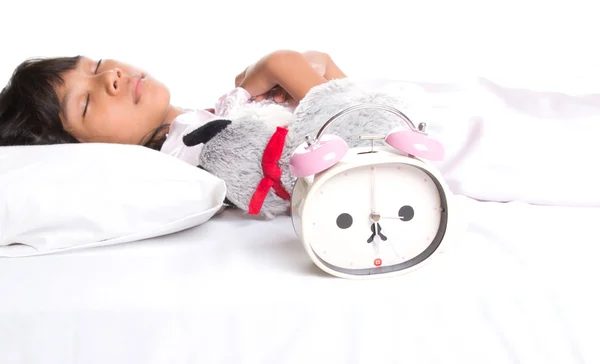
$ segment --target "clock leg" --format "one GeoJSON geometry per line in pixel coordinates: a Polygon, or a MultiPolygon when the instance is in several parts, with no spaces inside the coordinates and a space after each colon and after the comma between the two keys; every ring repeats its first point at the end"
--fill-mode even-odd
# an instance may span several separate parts
{"type": "Polygon", "coordinates": [[[372,223],[371,226],[371,232],[372,232],[371,236],[367,239],[367,243],[372,243],[375,237],[375,236],[379,236],[379,237],[382,241],[386,241],[387,237],[382,233],[382,231],[381,227],[379,223],[372,223]]]}
{"type": "Polygon", "coordinates": [[[371,226],[371,230],[372,234],[367,240],[367,243],[372,243],[376,235],[377,235],[376,230],[376,229],[374,222],[371,226]]]}
{"type": "Polygon", "coordinates": [[[377,234],[383,242],[387,240],[387,237],[383,234],[381,230],[382,230],[380,225],[378,222],[376,225],[377,230],[377,234]]]}

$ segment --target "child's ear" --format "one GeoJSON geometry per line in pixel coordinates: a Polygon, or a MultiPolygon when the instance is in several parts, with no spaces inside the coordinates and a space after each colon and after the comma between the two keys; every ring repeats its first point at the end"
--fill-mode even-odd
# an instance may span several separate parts
{"type": "Polygon", "coordinates": [[[223,130],[230,124],[231,124],[231,120],[222,119],[218,119],[209,122],[205,124],[197,129],[191,132],[183,137],[183,143],[187,146],[193,146],[207,142],[223,130]]]}

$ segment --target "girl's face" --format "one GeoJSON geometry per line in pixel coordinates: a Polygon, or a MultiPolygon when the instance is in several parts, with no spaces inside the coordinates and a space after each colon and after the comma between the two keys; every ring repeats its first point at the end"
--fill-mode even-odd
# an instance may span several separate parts
{"type": "Polygon", "coordinates": [[[167,87],[143,71],[126,64],[113,60],[94,60],[83,57],[77,68],[63,75],[64,84],[56,89],[61,105],[60,117],[66,130],[81,142],[100,142],[126,144],[142,144],[149,135],[160,125],[169,124],[179,112],[170,105],[170,94],[167,87]]]}

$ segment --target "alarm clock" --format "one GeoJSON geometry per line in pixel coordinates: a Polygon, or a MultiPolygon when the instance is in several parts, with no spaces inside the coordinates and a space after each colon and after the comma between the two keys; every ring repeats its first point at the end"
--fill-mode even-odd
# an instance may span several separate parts
{"type": "Polygon", "coordinates": [[[443,145],[426,134],[426,126],[423,122],[417,127],[404,113],[386,105],[359,104],[341,111],[325,122],[314,138],[307,136],[306,141],[294,151],[289,164],[291,173],[296,177],[291,198],[291,211],[293,227],[313,263],[327,273],[342,278],[358,279],[382,277],[407,273],[421,266],[442,250],[444,244],[456,234],[453,196],[440,173],[428,160],[442,160],[444,155],[443,145]],[[324,133],[329,125],[343,115],[364,108],[376,108],[393,113],[408,126],[409,130],[398,128],[385,135],[360,135],[360,139],[371,140],[371,147],[349,148],[344,140],[337,136],[324,133]],[[373,145],[376,140],[384,140],[381,146],[373,145]]]}

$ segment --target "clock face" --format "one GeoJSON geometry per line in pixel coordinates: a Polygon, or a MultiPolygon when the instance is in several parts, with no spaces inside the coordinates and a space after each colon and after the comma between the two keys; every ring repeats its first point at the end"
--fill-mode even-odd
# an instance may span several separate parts
{"type": "Polygon", "coordinates": [[[303,218],[304,234],[303,238],[323,264],[337,271],[352,274],[372,274],[401,270],[417,265],[429,257],[438,247],[444,235],[446,224],[446,200],[436,179],[424,170],[418,167],[406,164],[389,163],[363,166],[351,169],[333,176],[321,185],[304,207],[303,218]]]}

